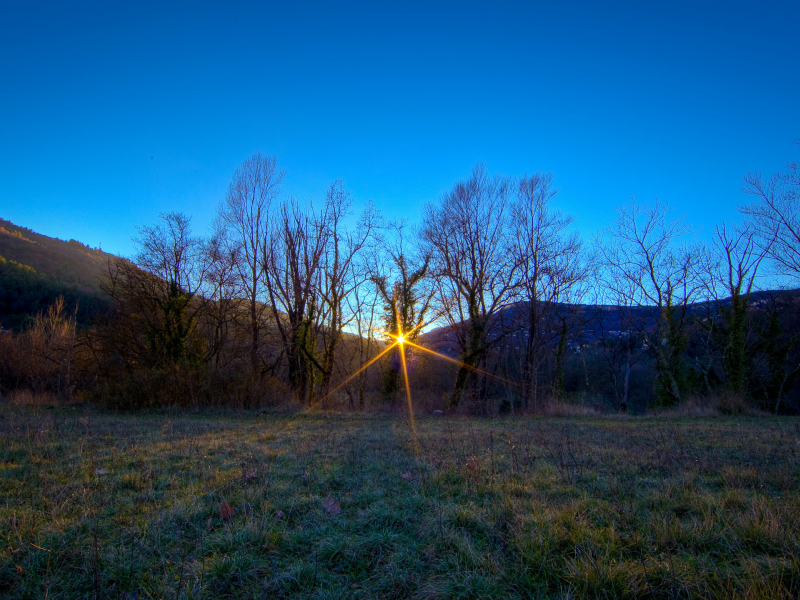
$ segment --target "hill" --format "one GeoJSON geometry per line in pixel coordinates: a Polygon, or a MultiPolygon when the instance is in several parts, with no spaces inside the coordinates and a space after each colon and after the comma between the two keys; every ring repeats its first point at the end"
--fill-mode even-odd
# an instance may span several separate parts
{"type": "Polygon", "coordinates": [[[34,315],[44,310],[59,296],[63,296],[67,307],[78,307],[77,317],[80,324],[85,325],[107,304],[99,285],[107,273],[108,260],[115,257],[98,249],[94,249],[75,240],[64,241],[39,234],[27,228],[16,225],[0,218],[0,325],[6,329],[22,329],[32,321],[34,315]]]}
{"type": "MultiPolygon", "coordinates": [[[[561,303],[553,305],[545,302],[540,310],[543,324],[555,330],[559,316],[567,319],[570,324],[568,344],[573,348],[596,344],[604,339],[624,337],[636,330],[654,332],[656,325],[657,308],[653,306],[636,306],[624,308],[612,305],[574,304],[561,303]]],[[[529,302],[521,301],[508,306],[492,319],[492,335],[507,335],[523,344],[527,336],[526,326],[529,302]]],[[[749,300],[752,311],[765,310],[779,299],[776,309],[781,314],[782,319],[791,317],[800,301],[800,289],[754,291],[749,300]]],[[[461,353],[454,327],[446,325],[426,332],[419,338],[425,345],[452,358],[458,358],[461,353]]],[[[719,314],[720,309],[730,305],[731,299],[727,298],[718,302],[710,301],[697,302],[687,305],[687,317],[690,322],[702,321],[709,316],[719,314]]],[[[558,340],[554,337],[551,342],[554,346],[558,340]]]]}

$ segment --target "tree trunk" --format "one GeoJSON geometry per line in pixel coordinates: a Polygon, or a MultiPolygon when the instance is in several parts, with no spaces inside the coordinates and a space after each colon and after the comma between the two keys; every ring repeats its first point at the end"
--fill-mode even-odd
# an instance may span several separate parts
{"type": "Polygon", "coordinates": [[[630,379],[631,363],[631,350],[629,346],[627,356],[624,380],[623,387],[623,391],[622,400],[620,404],[621,410],[626,413],[628,409],[629,383],[630,379]]]}
{"type": "Polygon", "coordinates": [[[469,382],[474,379],[475,369],[479,363],[484,353],[484,347],[486,332],[486,325],[476,319],[472,319],[470,332],[467,349],[462,356],[461,360],[462,364],[457,373],[454,389],[451,395],[449,404],[452,408],[456,408],[460,402],[467,387],[469,382]]]}
{"type": "Polygon", "coordinates": [[[566,319],[561,319],[562,323],[559,337],[559,341],[556,354],[556,368],[553,383],[553,398],[558,401],[562,399],[564,388],[564,364],[567,346],[568,336],[568,329],[566,319]]]}
{"type": "Polygon", "coordinates": [[[259,327],[257,311],[257,302],[253,296],[250,302],[251,332],[251,346],[250,350],[251,368],[254,376],[258,370],[258,358],[259,336],[259,327]]]}
{"type": "Polygon", "coordinates": [[[531,300],[529,305],[528,320],[528,327],[526,345],[525,359],[523,367],[523,383],[524,405],[527,410],[530,402],[535,410],[537,407],[536,387],[535,383],[538,376],[538,370],[535,365],[535,353],[536,345],[535,340],[538,329],[538,311],[536,305],[537,300],[531,300]]]}
{"type": "Polygon", "coordinates": [[[746,340],[745,331],[747,306],[741,295],[737,293],[731,297],[731,318],[727,351],[725,357],[725,362],[728,388],[732,391],[739,393],[743,392],[746,384],[746,370],[747,360],[745,344],[746,340]]]}

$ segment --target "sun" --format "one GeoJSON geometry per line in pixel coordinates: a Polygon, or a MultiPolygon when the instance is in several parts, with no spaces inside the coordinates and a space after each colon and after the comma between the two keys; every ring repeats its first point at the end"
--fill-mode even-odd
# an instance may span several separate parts
{"type": "MultiPolygon", "coordinates": [[[[373,357],[343,381],[327,393],[325,397],[329,397],[346,385],[361,373],[370,367],[394,349],[399,350],[399,355],[412,428],[415,431],[412,399],[406,359],[406,351],[420,351],[469,370],[499,380],[512,387],[517,387],[514,383],[505,378],[440,353],[420,345],[412,341],[414,334],[422,325],[421,323],[412,329],[394,334],[385,330],[373,329],[373,331],[385,335],[392,343],[387,343],[383,350],[373,357]]],[[[321,403],[323,399],[318,399],[315,404],[321,403]]]]}
{"type": "MultiPolygon", "coordinates": [[[[422,346],[412,341],[414,333],[421,327],[421,323],[416,327],[403,333],[398,325],[399,333],[396,335],[386,331],[374,330],[386,335],[393,343],[387,343],[386,347],[338,385],[327,393],[326,398],[330,396],[346,385],[356,377],[394,349],[398,348],[408,407],[409,421],[413,436],[415,452],[419,452],[421,448],[417,436],[406,355],[406,348],[410,351],[415,350],[421,351],[443,360],[502,381],[514,388],[515,386],[512,382],[493,373],[488,372],[422,346]]],[[[318,399],[316,403],[321,403],[323,399],[318,399]]]]}

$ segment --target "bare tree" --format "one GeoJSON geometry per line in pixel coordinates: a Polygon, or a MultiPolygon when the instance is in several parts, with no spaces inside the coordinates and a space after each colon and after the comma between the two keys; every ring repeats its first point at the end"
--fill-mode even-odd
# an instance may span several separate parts
{"type": "Polygon", "coordinates": [[[540,173],[520,180],[517,191],[517,198],[512,210],[512,225],[515,260],[520,267],[521,299],[525,301],[524,334],[524,347],[522,361],[523,394],[525,405],[531,402],[537,406],[539,367],[543,359],[542,353],[553,339],[551,328],[552,321],[558,321],[555,372],[552,391],[559,395],[563,382],[563,364],[569,331],[569,312],[558,304],[580,296],[581,284],[586,281],[590,263],[585,258],[580,240],[576,234],[569,235],[566,231],[575,219],[550,209],[549,203],[557,193],[553,186],[553,175],[540,173]]]}
{"type": "Polygon", "coordinates": [[[613,238],[601,246],[608,275],[607,287],[616,304],[645,309],[649,318],[639,321],[640,334],[655,355],[657,375],[657,395],[661,403],[672,404],[680,402],[683,396],[685,370],[686,330],[688,323],[688,306],[696,297],[701,284],[698,275],[699,251],[681,240],[692,231],[682,218],[668,219],[669,207],[657,200],[653,205],[642,205],[633,200],[619,209],[616,222],[611,232],[613,238]]]}
{"type": "MultiPolygon", "coordinates": [[[[555,347],[554,368],[551,388],[554,400],[563,397],[565,385],[565,365],[568,349],[573,348],[575,352],[580,353],[582,345],[582,329],[588,318],[582,307],[582,302],[590,290],[590,275],[594,270],[593,258],[585,252],[579,238],[575,235],[565,239],[563,253],[557,257],[553,264],[554,277],[550,288],[551,296],[548,302],[552,309],[552,318],[546,320],[556,325],[558,342],[555,347]],[[570,346],[570,338],[574,345],[570,346]]],[[[588,380],[586,384],[588,390],[588,380]]]]}
{"type": "Polygon", "coordinates": [[[373,357],[380,343],[376,337],[376,328],[378,324],[378,313],[377,308],[380,302],[378,295],[372,286],[360,285],[354,287],[352,293],[347,296],[345,300],[349,314],[352,315],[352,321],[356,337],[353,360],[358,371],[358,375],[354,383],[356,389],[354,398],[352,389],[350,385],[345,387],[345,392],[351,397],[351,409],[357,404],[359,409],[363,410],[365,406],[366,389],[369,373],[364,367],[373,357]]]}
{"type": "Polygon", "coordinates": [[[592,317],[598,337],[598,344],[603,360],[603,370],[613,390],[618,407],[623,412],[627,412],[630,400],[631,371],[644,355],[643,340],[640,331],[640,324],[630,307],[624,305],[595,306],[595,313],[592,317]]]}
{"type": "Polygon", "coordinates": [[[272,229],[270,244],[264,247],[263,267],[266,280],[269,300],[287,359],[289,384],[296,390],[301,401],[309,403],[312,390],[313,370],[315,366],[321,369],[316,357],[316,329],[315,324],[319,310],[319,271],[326,245],[326,231],[323,219],[310,206],[305,210],[295,199],[291,198],[280,206],[279,215],[272,229]]]}
{"type": "Polygon", "coordinates": [[[367,274],[359,263],[360,255],[371,243],[380,220],[378,213],[370,203],[362,214],[355,228],[347,229],[345,221],[351,214],[352,201],[341,180],[337,180],[329,186],[322,218],[326,243],[321,263],[319,291],[321,310],[322,367],[320,389],[323,397],[327,397],[336,364],[336,355],[344,328],[353,317],[352,313],[345,313],[345,299],[368,280],[367,274]]]}
{"type": "Polygon", "coordinates": [[[226,197],[218,211],[219,219],[226,231],[225,243],[231,256],[236,256],[238,260],[236,267],[241,296],[246,300],[249,312],[250,360],[253,374],[259,371],[260,337],[264,312],[266,307],[263,280],[263,256],[268,253],[270,213],[271,205],[279,192],[284,172],[278,172],[276,159],[257,153],[246,160],[235,172],[226,197]]]}
{"type": "Polygon", "coordinates": [[[753,219],[757,232],[760,246],[777,265],[780,273],[800,280],[800,162],[791,162],[786,172],[775,174],[766,180],[758,173],[753,173],[746,176],[743,191],[756,197],[758,202],[743,206],[739,209],[753,219]]]}
{"type": "Polygon", "coordinates": [[[147,226],[139,228],[140,237],[134,240],[138,249],[135,259],[136,265],[167,283],[175,283],[181,291],[194,294],[202,284],[204,279],[203,240],[191,234],[191,219],[182,213],[171,212],[160,214],[160,223],[154,226],[147,226]]]}
{"type": "Polygon", "coordinates": [[[19,336],[23,352],[22,369],[33,392],[42,392],[47,386],[57,393],[69,398],[72,392],[72,379],[73,359],[78,343],[76,321],[77,305],[71,314],[66,311],[63,297],[59,296],[54,303],[49,306],[47,311],[36,315],[33,327],[19,336]]]}
{"type": "Polygon", "coordinates": [[[421,232],[426,252],[430,254],[433,273],[437,281],[439,300],[462,349],[461,360],[463,365],[459,368],[450,401],[452,408],[458,405],[475,369],[486,357],[489,347],[498,341],[497,336],[490,336],[491,320],[516,299],[519,286],[519,266],[515,259],[508,233],[508,222],[511,199],[511,186],[508,178],[490,177],[482,164],[474,168],[471,178],[459,183],[436,204],[426,205],[424,213],[424,225],[421,232]]]}
{"type": "Polygon", "coordinates": [[[150,307],[147,311],[130,313],[132,318],[145,325],[143,332],[147,340],[150,364],[159,367],[185,362],[190,353],[194,358],[200,354],[199,347],[187,354],[186,342],[194,336],[196,325],[205,308],[202,292],[207,264],[204,254],[204,241],[192,235],[190,218],[180,213],[171,212],[160,215],[160,222],[154,226],[146,226],[139,229],[140,237],[134,240],[138,250],[135,259],[135,266],[119,260],[112,267],[116,273],[111,281],[116,284],[108,290],[118,295],[110,294],[119,307],[124,303],[139,302],[139,308],[150,307]]]}
{"type": "Polygon", "coordinates": [[[193,368],[204,362],[205,353],[202,340],[195,336],[199,304],[192,302],[193,295],[180,289],[176,282],[167,282],[153,274],[143,270],[128,260],[117,258],[109,263],[109,279],[100,286],[112,301],[113,315],[104,323],[97,327],[92,336],[97,343],[94,350],[104,355],[97,357],[112,371],[121,369],[128,373],[140,370],[159,370],[170,371],[178,367],[193,368]]]}
{"type": "Polygon", "coordinates": [[[204,305],[203,314],[203,326],[207,329],[208,347],[208,360],[213,363],[215,371],[220,371],[223,354],[228,354],[227,364],[237,357],[237,352],[231,352],[231,336],[239,311],[241,300],[236,296],[239,289],[237,282],[237,267],[239,260],[237,250],[225,244],[224,233],[218,232],[204,244],[203,257],[205,264],[203,271],[205,275],[201,299],[204,305]]]}
{"type": "Polygon", "coordinates": [[[745,391],[747,380],[747,333],[749,318],[748,308],[760,267],[769,250],[769,245],[762,245],[756,226],[751,220],[729,230],[724,223],[717,226],[704,271],[707,289],[716,310],[705,321],[711,341],[716,335],[724,334],[724,341],[721,350],[721,364],[724,370],[726,385],[732,391],[740,393],[745,391]]]}

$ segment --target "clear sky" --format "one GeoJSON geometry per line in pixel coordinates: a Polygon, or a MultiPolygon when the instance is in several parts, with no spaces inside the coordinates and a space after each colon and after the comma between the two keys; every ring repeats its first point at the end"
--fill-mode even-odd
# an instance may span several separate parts
{"type": "Polygon", "coordinates": [[[639,2],[304,2],[45,2],[0,0],[0,216],[50,236],[76,239],[114,253],[130,255],[137,226],[153,224],[161,211],[177,210],[192,215],[197,233],[206,230],[238,164],[255,151],[275,155],[286,174],[284,193],[321,200],[330,181],[341,177],[358,203],[371,199],[386,215],[417,221],[423,203],[436,200],[482,160],[491,172],[516,176],[540,170],[553,171],[560,191],[558,207],[576,216],[579,229],[587,235],[612,222],[614,207],[634,195],[643,201],[660,197],[701,227],[736,218],[742,176],[750,171],[775,172],[800,155],[800,51],[800,2],[639,2]]]}

